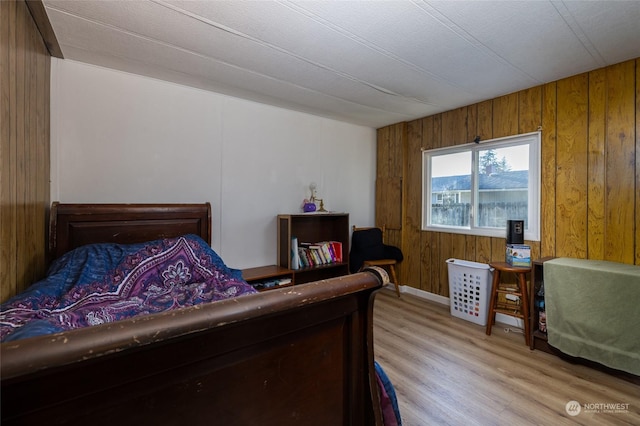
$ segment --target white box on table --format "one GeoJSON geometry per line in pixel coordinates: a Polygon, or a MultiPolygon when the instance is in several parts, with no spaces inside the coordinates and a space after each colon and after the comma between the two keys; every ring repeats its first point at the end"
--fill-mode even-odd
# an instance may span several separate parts
{"type": "Polygon", "coordinates": [[[507,244],[506,249],[506,261],[509,265],[518,267],[531,267],[531,249],[529,245],[521,244],[507,244]]]}

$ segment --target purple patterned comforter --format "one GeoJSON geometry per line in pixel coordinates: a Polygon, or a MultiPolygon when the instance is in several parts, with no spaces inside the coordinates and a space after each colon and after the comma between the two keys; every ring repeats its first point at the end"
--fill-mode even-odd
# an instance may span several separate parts
{"type": "Polygon", "coordinates": [[[241,271],[229,268],[204,240],[194,235],[127,245],[104,243],[84,246],[67,253],[53,263],[46,278],[34,284],[23,293],[12,298],[0,306],[0,341],[7,341],[111,322],[140,315],[160,312],[238,296],[257,291],[242,279],[241,271]]]}

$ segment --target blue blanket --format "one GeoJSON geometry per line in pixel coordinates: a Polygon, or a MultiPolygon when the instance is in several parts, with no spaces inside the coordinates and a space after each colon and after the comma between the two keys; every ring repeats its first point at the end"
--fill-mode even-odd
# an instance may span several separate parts
{"type": "Polygon", "coordinates": [[[240,270],[228,268],[221,259],[204,240],[194,234],[181,237],[136,244],[94,244],[81,247],[67,253],[52,264],[46,278],[34,284],[24,292],[10,299],[0,306],[0,341],[14,340],[110,322],[145,314],[150,314],[253,293],[255,289],[244,281],[240,270]]]}

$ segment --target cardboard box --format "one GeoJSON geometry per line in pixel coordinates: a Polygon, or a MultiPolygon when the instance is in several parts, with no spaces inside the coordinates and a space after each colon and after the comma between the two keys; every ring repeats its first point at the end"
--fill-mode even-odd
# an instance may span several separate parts
{"type": "Polygon", "coordinates": [[[531,249],[529,245],[519,244],[507,244],[506,249],[506,261],[509,265],[514,266],[527,267],[531,267],[531,249]]]}

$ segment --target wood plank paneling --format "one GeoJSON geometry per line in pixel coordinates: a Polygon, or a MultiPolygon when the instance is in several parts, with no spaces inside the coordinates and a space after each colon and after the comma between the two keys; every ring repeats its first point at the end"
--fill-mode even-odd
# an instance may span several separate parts
{"type": "Polygon", "coordinates": [[[468,260],[472,260],[483,263],[487,263],[493,260],[492,253],[492,242],[490,237],[476,237],[476,259],[466,259],[468,260]]]}
{"type": "Polygon", "coordinates": [[[390,138],[390,133],[393,127],[389,126],[377,130],[376,163],[376,178],[380,176],[388,175],[388,171],[389,167],[388,162],[388,152],[391,136],[390,138]]]}
{"type": "Polygon", "coordinates": [[[1,1],[0,6],[0,38],[1,84],[0,124],[2,140],[0,146],[0,230],[0,300],[4,301],[44,275],[46,259],[45,255],[47,210],[50,203],[49,186],[49,93],[50,57],[45,45],[24,1],[1,1]]]}
{"type": "Polygon", "coordinates": [[[635,82],[636,92],[635,96],[636,102],[636,116],[635,147],[636,151],[635,162],[635,225],[635,264],[640,265],[640,226],[638,223],[640,220],[640,58],[635,63],[635,82]]]}
{"type": "Polygon", "coordinates": [[[588,184],[587,188],[588,206],[588,215],[587,220],[589,232],[587,249],[590,259],[604,260],[604,240],[605,210],[606,206],[605,199],[605,163],[606,101],[606,73],[603,68],[589,73],[589,125],[588,148],[588,184]]]}
{"type": "Polygon", "coordinates": [[[402,233],[404,261],[399,263],[398,272],[400,283],[420,283],[421,272],[420,268],[421,262],[421,219],[422,197],[414,197],[409,188],[420,187],[422,178],[422,128],[423,120],[415,120],[407,124],[406,165],[403,192],[405,201],[403,208],[406,212],[403,216],[402,233]]]}
{"type": "Polygon", "coordinates": [[[532,257],[555,256],[601,259],[640,264],[640,169],[639,164],[640,102],[640,58],[608,67],[413,121],[409,125],[408,140],[394,142],[405,146],[406,166],[402,183],[403,199],[402,213],[403,233],[403,250],[407,264],[402,265],[402,283],[443,296],[448,296],[448,280],[445,259],[453,257],[485,263],[494,260],[503,260],[505,239],[421,231],[422,199],[422,177],[417,172],[422,156],[417,144],[421,134],[421,149],[430,149],[470,142],[477,134],[484,140],[536,131],[541,125],[541,241],[525,241],[532,247],[532,257]],[[419,259],[420,266],[412,265],[419,259]]]}
{"type": "Polygon", "coordinates": [[[442,142],[442,131],[443,119],[442,115],[436,115],[429,120],[427,129],[430,131],[425,131],[425,139],[423,139],[424,145],[424,149],[430,149],[439,148],[444,146],[442,142]]]}
{"type": "Polygon", "coordinates": [[[486,101],[478,104],[477,107],[478,114],[477,123],[477,135],[481,137],[481,140],[485,140],[493,138],[493,101],[486,101]]]}
{"type": "MultiPolygon", "coordinates": [[[[519,133],[528,133],[540,130],[542,126],[542,87],[538,86],[518,93],[518,123],[519,133]]],[[[532,258],[539,257],[541,243],[538,241],[525,241],[531,248],[532,258]]]]}
{"type": "Polygon", "coordinates": [[[447,297],[449,296],[448,275],[448,268],[445,261],[453,256],[454,245],[453,238],[453,234],[449,233],[441,233],[439,232],[434,234],[436,234],[439,240],[437,252],[432,253],[432,266],[438,265],[437,266],[439,273],[436,283],[436,294],[442,295],[447,297]]]}
{"type": "Polygon", "coordinates": [[[474,261],[477,257],[476,247],[477,245],[477,237],[475,236],[468,235],[465,239],[465,253],[464,257],[460,257],[458,258],[465,259],[474,259],[474,261]]]}
{"type": "Polygon", "coordinates": [[[377,178],[401,177],[403,166],[403,148],[402,144],[405,137],[406,127],[406,123],[399,123],[379,130],[378,132],[382,134],[384,143],[378,145],[378,165],[376,171],[377,178]]]}
{"type": "MultiPolygon", "coordinates": [[[[381,203],[376,203],[375,209],[375,216],[379,217],[383,208],[385,210],[387,203],[387,198],[386,196],[387,188],[380,180],[381,177],[385,177],[389,175],[389,148],[391,144],[391,133],[393,129],[391,126],[377,130],[377,156],[376,179],[376,200],[381,200],[381,203]]],[[[364,226],[367,224],[356,224],[356,226],[364,226]]]]}
{"type": "Polygon", "coordinates": [[[11,201],[15,193],[13,180],[15,176],[13,169],[13,155],[15,126],[12,122],[14,115],[10,113],[16,108],[15,92],[17,88],[12,85],[15,77],[15,69],[12,65],[15,61],[15,25],[10,23],[15,21],[15,2],[0,2],[0,102],[0,130],[1,134],[0,147],[0,289],[1,293],[0,300],[4,300],[9,294],[15,293],[15,284],[10,283],[16,275],[16,263],[11,259],[12,253],[10,241],[15,241],[14,211],[16,203],[11,201]]]}
{"type": "Polygon", "coordinates": [[[491,261],[505,261],[506,253],[506,238],[499,238],[493,237],[490,238],[491,244],[491,261]]]}
{"type": "Polygon", "coordinates": [[[25,149],[28,149],[29,143],[25,135],[26,130],[25,123],[30,121],[27,108],[29,100],[29,86],[25,85],[25,74],[29,75],[29,70],[24,63],[27,55],[26,44],[28,35],[26,29],[27,20],[30,16],[26,8],[26,4],[17,3],[19,13],[16,16],[16,60],[15,64],[16,70],[16,117],[15,163],[16,171],[16,214],[15,218],[18,238],[17,243],[14,249],[18,270],[17,282],[21,283],[26,281],[28,257],[27,251],[28,237],[26,229],[27,224],[25,220],[26,193],[27,179],[25,161],[25,149]]]}
{"type": "Polygon", "coordinates": [[[634,61],[630,61],[606,68],[607,87],[606,136],[606,198],[605,229],[605,260],[632,263],[634,259],[634,229],[637,224],[634,208],[634,200],[636,192],[634,178],[636,173],[635,154],[635,128],[634,124],[635,112],[635,83],[635,65],[634,61]]]}
{"type": "Polygon", "coordinates": [[[411,281],[404,281],[409,285],[431,293],[438,294],[431,286],[436,282],[432,275],[432,267],[431,254],[433,251],[432,244],[432,240],[436,233],[432,232],[428,232],[420,231],[421,242],[420,247],[421,247],[420,256],[421,261],[420,268],[420,280],[417,284],[411,281]]]}
{"type": "Polygon", "coordinates": [[[37,104],[41,108],[37,108],[38,120],[37,157],[35,163],[42,166],[37,168],[38,176],[36,181],[37,189],[35,204],[36,218],[34,225],[37,230],[37,238],[40,239],[44,236],[45,243],[35,257],[37,260],[34,266],[35,273],[40,277],[48,268],[48,236],[49,212],[51,203],[50,196],[50,115],[51,87],[50,83],[51,67],[51,59],[45,53],[38,55],[38,69],[42,71],[38,73],[38,97],[37,104]]]}
{"type": "Polygon", "coordinates": [[[461,234],[451,234],[451,244],[450,257],[460,259],[465,259],[469,257],[466,252],[467,246],[467,239],[473,239],[473,236],[468,236],[461,234]]]}
{"type": "Polygon", "coordinates": [[[459,108],[442,114],[442,132],[441,134],[442,146],[450,146],[462,144],[470,142],[467,138],[468,137],[467,126],[467,115],[468,113],[467,108],[459,108]]]}
{"type": "Polygon", "coordinates": [[[541,127],[542,97],[542,87],[538,86],[527,90],[524,90],[518,93],[518,133],[523,134],[537,131],[541,127]]]}
{"type": "MultiPolygon", "coordinates": [[[[420,283],[418,287],[426,291],[433,293],[438,294],[440,275],[440,266],[438,262],[438,258],[439,242],[438,233],[421,231],[422,249],[425,252],[421,256],[423,263],[421,270],[420,283]]],[[[441,147],[442,119],[441,115],[436,116],[428,117],[423,120],[422,127],[423,132],[422,149],[425,150],[441,147]]],[[[422,187],[422,182],[419,186],[414,186],[410,196],[416,197],[415,188],[422,187]]],[[[422,192],[419,197],[422,198],[422,192]]]]}
{"type": "Polygon", "coordinates": [[[556,192],[556,145],[557,135],[556,131],[557,125],[556,119],[557,115],[557,83],[550,83],[543,86],[542,132],[541,137],[541,187],[540,191],[541,199],[541,206],[540,211],[541,219],[540,228],[541,256],[555,256],[556,242],[556,222],[555,218],[556,192]]]}
{"type": "Polygon", "coordinates": [[[476,137],[480,135],[478,131],[478,105],[474,104],[466,107],[466,124],[467,134],[465,140],[468,141],[473,141],[476,137]]]}
{"type": "Polygon", "coordinates": [[[557,118],[558,122],[556,156],[556,255],[561,256],[575,256],[584,259],[587,255],[587,174],[588,170],[587,155],[587,146],[588,126],[587,117],[588,95],[588,77],[585,73],[577,76],[559,81],[557,85],[557,95],[558,109],[557,118]]]}
{"type": "Polygon", "coordinates": [[[518,93],[507,95],[494,99],[493,104],[492,124],[493,138],[498,138],[518,134],[518,93]]]}
{"type": "Polygon", "coordinates": [[[442,286],[441,280],[443,275],[440,270],[444,267],[441,263],[441,258],[440,237],[441,233],[435,232],[426,233],[429,240],[430,253],[429,257],[430,263],[428,266],[429,275],[422,278],[427,281],[422,284],[431,291],[429,292],[442,295],[443,293],[439,291],[442,286]]]}
{"type": "MultiPolygon", "coordinates": [[[[407,123],[399,123],[378,130],[376,181],[376,199],[381,201],[375,206],[375,225],[385,229],[383,238],[385,243],[402,248],[403,244],[402,225],[403,191],[402,183],[405,170],[405,146],[407,138],[407,123]]],[[[403,282],[400,268],[397,269],[399,284],[403,282]]]]}
{"type": "MultiPolygon", "coordinates": [[[[387,229],[400,231],[402,227],[402,179],[404,167],[404,142],[406,138],[406,123],[401,123],[378,130],[379,140],[384,141],[378,143],[377,148],[378,159],[376,173],[376,198],[385,201],[376,204],[376,212],[375,216],[376,226],[383,226],[387,229]]],[[[389,234],[384,238],[389,241],[389,234]]]]}
{"type": "Polygon", "coordinates": [[[379,177],[376,181],[377,194],[376,195],[377,199],[386,200],[380,206],[376,206],[375,222],[376,226],[384,227],[389,230],[401,230],[402,188],[402,179],[399,177],[379,177]]]}

